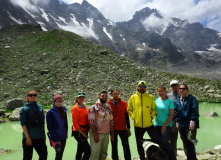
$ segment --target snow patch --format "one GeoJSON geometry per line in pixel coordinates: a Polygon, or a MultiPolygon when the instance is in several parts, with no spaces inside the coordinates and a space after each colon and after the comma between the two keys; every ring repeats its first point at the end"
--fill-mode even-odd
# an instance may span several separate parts
{"type": "Polygon", "coordinates": [[[67,24],[69,23],[66,23],[66,22],[65,18],[58,16],[59,20],[60,20],[64,23],[67,24]]]}
{"type": "Polygon", "coordinates": [[[80,25],[76,19],[74,15],[75,14],[71,14],[72,17],[71,18],[72,22],[76,25],[80,26],[80,25]]]}
{"type": "Polygon", "coordinates": [[[120,33],[120,35],[123,39],[124,42],[125,40],[125,39],[120,33]]]}
{"type": "Polygon", "coordinates": [[[19,20],[18,20],[15,18],[7,11],[7,12],[12,20],[21,25],[22,24],[24,23],[22,22],[19,20]]]}
{"type": "Polygon", "coordinates": [[[105,27],[103,27],[103,30],[109,38],[109,39],[113,40],[112,36],[108,33],[105,27]]]}
{"type": "Polygon", "coordinates": [[[44,10],[45,9],[39,8],[40,9],[42,13],[41,15],[48,23],[49,21],[49,20],[48,16],[44,10]]]}
{"type": "Polygon", "coordinates": [[[48,30],[44,27],[45,25],[43,22],[37,21],[38,24],[40,24],[43,31],[47,31],[48,30]]]}
{"type": "Polygon", "coordinates": [[[218,35],[221,39],[221,33],[218,33],[218,35]]]}

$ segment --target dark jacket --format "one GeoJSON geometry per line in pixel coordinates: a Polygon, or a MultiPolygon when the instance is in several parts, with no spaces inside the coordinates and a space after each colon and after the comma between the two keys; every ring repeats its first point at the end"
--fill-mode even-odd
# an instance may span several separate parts
{"type": "Polygon", "coordinates": [[[198,128],[199,128],[199,106],[197,101],[194,96],[190,95],[192,94],[187,94],[189,95],[184,99],[184,103],[182,104],[179,97],[178,99],[175,106],[174,111],[175,109],[175,121],[180,123],[180,129],[184,128],[185,127],[189,128],[190,124],[190,121],[194,121],[195,123],[195,127],[198,128]]]}
{"type": "MultiPolygon", "coordinates": [[[[26,103],[24,107],[21,109],[20,114],[20,121],[22,126],[26,125],[29,135],[31,139],[38,139],[43,138],[45,137],[44,126],[44,121],[45,115],[44,117],[43,107],[35,102],[31,102],[33,103],[26,103]],[[32,127],[28,127],[28,121],[36,112],[38,108],[39,114],[40,112],[40,117],[41,117],[39,122],[38,122],[36,126],[32,127]]],[[[23,132],[23,138],[26,138],[24,134],[23,132]]]]}
{"type": "Polygon", "coordinates": [[[68,128],[67,117],[67,110],[64,106],[60,106],[63,107],[65,114],[65,118],[63,119],[60,118],[60,114],[56,106],[54,104],[52,108],[48,111],[46,116],[47,126],[49,133],[48,135],[50,140],[54,141],[55,142],[62,140],[65,140],[67,137],[68,128]]]}

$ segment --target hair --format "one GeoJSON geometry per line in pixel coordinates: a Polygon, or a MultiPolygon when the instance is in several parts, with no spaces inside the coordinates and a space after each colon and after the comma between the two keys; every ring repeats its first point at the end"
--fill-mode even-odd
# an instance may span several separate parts
{"type": "Polygon", "coordinates": [[[146,153],[147,157],[148,160],[168,160],[168,158],[166,154],[158,147],[154,145],[152,145],[147,149],[146,153]]]}
{"type": "Polygon", "coordinates": [[[102,94],[108,94],[108,92],[106,91],[101,91],[99,95],[100,96],[102,94]]]}
{"type": "Polygon", "coordinates": [[[188,84],[183,83],[184,84],[179,84],[181,85],[179,86],[184,85],[188,91],[189,89],[187,85],[188,84]]]}
{"type": "Polygon", "coordinates": [[[37,91],[33,90],[29,90],[26,94],[27,102],[29,102],[28,97],[29,93],[32,91],[36,92],[36,94],[38,94],[37,91]]]}
{"type": "Polygon", "coordinates": [[[113,92],[116,91],[120,94],[120,91],[118,89],[115,89],[111,90],[111,96],[113,92]]]}
{"type": "Polygon", "coordinates": [[[166,91],[166,87],[162,85],[160,85],[160,87],[159,85],[157,89],[162,89],[166,91]]]}

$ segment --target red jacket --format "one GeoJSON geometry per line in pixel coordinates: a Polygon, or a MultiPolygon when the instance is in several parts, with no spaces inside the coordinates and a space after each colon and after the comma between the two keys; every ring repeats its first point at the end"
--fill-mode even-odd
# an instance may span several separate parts
{"type": "Polygon", "coordinates": [[[126,122],[126,118],[125,116],[127,112],[127,103],[123,100],[119,99],[119,103],[118,101],[117,106],[116,108],[115,105],[112,101],[114,99],[109,100],[108,102],[111,106],[112,111],[113,110],[114,126],[114,130],[126,130],[127,123],[126,122]]]}
{"type": "Polygon", "coordinates": [[[80,128],[83,130],[81,131],[87,132],[85,128],[80,126],[83,126],[88,125],[88,111],[87,106],[85,106],[85,110],[83,107],[79,107],[78,103],[76,103],[73,107],[71,111],[72,115],[73,129],[73,131],[77,131],[78,128],[80,128]]]}

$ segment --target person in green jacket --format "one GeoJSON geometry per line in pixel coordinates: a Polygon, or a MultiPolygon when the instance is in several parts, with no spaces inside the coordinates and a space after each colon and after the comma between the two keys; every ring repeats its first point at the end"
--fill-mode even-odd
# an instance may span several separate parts
{"type": "Polygon", "coordinates": [[[160,148],[162,146],[162,142],[160,138],[160,136],[153,125],[152,119],[153,120],[156,114],[156,108],[155,101],[152,95],[146,93],[146,82],[141,80],[138,84],[136,94],[134,94],[130,97],[127,110],[128,113],[134,122],[136,140],[138,152],[141,160],[145,160],[145,155],[144,150],[142,145],[143,141],[143,137],[146,131],[148,133],[150,137],[152,142],[159,144],[160,148]]]}

